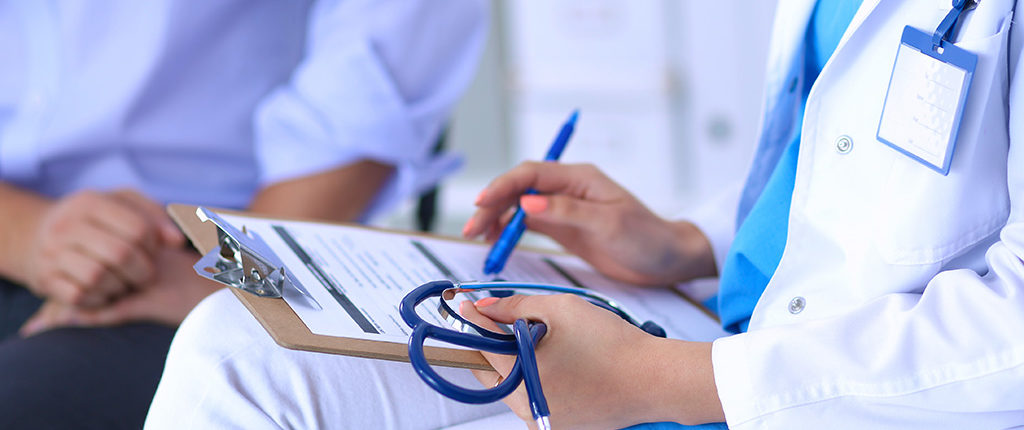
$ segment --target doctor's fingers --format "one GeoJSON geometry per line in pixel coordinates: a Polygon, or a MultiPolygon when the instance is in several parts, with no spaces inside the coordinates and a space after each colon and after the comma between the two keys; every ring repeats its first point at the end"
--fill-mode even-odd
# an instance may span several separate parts
{"type": "MultiPolygon", "coordinates": [[[[491,388],[496,386],[508,376],[514,366],[516,356],[497,354],[481,351],[482,355],[495,370],[491,371],[483,370],[471,370],[474,375],[484,388],[491,388]]],[[[513,393],[501,400],[506,404],[522,419],[527,420],[530,416],[530,410],[527,396],[525,390],[525,384],[520,383],[513,393]]],[[[472,322],[485,328],[500,332],[492,320],[479,313],[474,304],[468,301],[464,301],[460,305],[459,313],[465,318],[472,322]]]]}
{"type": "Polygon", "coordinates": [[[504,174],[494,179],[481,193],[475,203],[478,207],[501,206],[510,206],[528,189],[533,189],[542,194],[565,194],[584,199],[597,200],[615,199],[626,191],[592,164],[562,164],[554,162],[544,162],[528,161],[520,164],[504,174]]]}
{"type": "Polygon", "coordinates": [[[184,242],[184,235],[171,219],[162,206],[156,202],[134,190],[128,189],[123,189],[110,193],[111,196],[127,206],[132,208],[153,222],[159,230],[160,237],[167,246],[176,247],[182,246],[184,242]]]}
{"type": "Polygon", "coordinates": [[[526,161],[493,179],[484,188],[473,203],[480,208],[493,208],[501,211],[508,207],[515,205],[519,196],[532,188],[540,192],[538,185],[542,178],[547,178],[546,185],[550,185],[542,192],[559,192],[565,189],[571,178],[567,173],[571,166],[554,163],[526,161]]]}
{"type": "MultiPolygon", "coordinates": [[[[608,204],[592,202],[565,195],[525,195],[520,197],[520,206],[526,214],[526,225],[531,230],[549,236],[564,246],[571,248],[575,245],[573,238],[578,237],[580,231],[600,231],[609,224],[605,218],[614,217],[615,213],[608,204]]],[[[505,211],[496,222],[491,221],[489,225],[482,228],[486,241],[491,242],[496,240],[515,213],[515,207],[505,211]]],[[[483,219],[484,224],[490,220],[483,219]]]]}
{"type": "Polygon", "coordinates": [[[568,165],[550,162],[525,162],[506,173],[494,179],[480,194],[475,203],[479,208],[464,229],[464,235],[471,237],[485,232],[485,227],[489,225],[509,207],[513,207],[528,189],[533,189],[542,194],[563,194],[582,199],[602,201],[617,199],[629,193],[612,181],[593,165],[585,164],[568,165]]]}
{"type": "Polygon", "coordinates": [[[500,219],[496,222],[491,223],[489,227],[485,228],[484,234],[485,236],[485,241],[492,243],[496,241],[514,216],[517,211],[518,207],[510,207],[500,217],[500,219]]]}
{"type": "Polygon", "coordinates": [[[552,195],[548,196],[534,195],[523,195],[520,200],[520,204],[527,216],[526,223],[529,229],[549,236],[570,248],[577,244],[569,243],[562,243],[566,238],[577,237],[580,232],[598,234],[616,228],[619,216],[616,205],[600,202],[595,202],[564,195],[552,195]]]}
{"type": "Polygon", "coordinates": [[[586,300],[575,294],[552,294],[548,295],[514,295],[503,298],[490,297],[479,300],[474,304],[475,310],[488,319],[506,324],[511,323],[518,319],[524,319],[534,322],[542,322],[548,325],[548,337],[565,321],[571,321],[580,309],[590,310],[593,306],[589,304],[586,300]]]}
{"type": "MultiPolygon", "coordinates": [[[[460,303],[459,314],[468,320],[486,329],[494,331],[498,333],[502,332],[494,322],[494,321],[481,314],[476,308],[473,303],[467,300],[460,303]]],[[[494,368],[497,373],[503,378],[509,374],[514,364],[515,358],[509,355],[497,354],[481,351],[481,353],[494,368]]],[[[488,387],[496,385],[495,382],[500,382],[493,371],[474,371],[474,374],[481,383],[488,387]]]]}

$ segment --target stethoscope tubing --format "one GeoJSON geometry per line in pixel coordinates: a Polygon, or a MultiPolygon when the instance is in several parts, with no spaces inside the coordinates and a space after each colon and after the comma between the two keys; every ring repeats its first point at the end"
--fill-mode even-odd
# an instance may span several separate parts
{"type": "Polygon", "coordinates": [[[460,402],[475,404],[491,403],[500,400],[513,392],[521,382],[525,384],[534,418],[548,417],[548,407],[541,386],[534,347],[547,332],[546,324],[518,319],[513,324],[513,335],[497,333],[482,328],[464,318],[448,306],[443,296],[446,290],[455,289],[466,292],[475,291],[530,290],[580,295],[593,304],[608,310],[653,335],[663,337],[665,331],[651,321],[640,325],[619,305],[607,298],[587,290],[572,287],[510,282],[484,282],[458,285],[446,280],[426,283],[404,296],[399,308],[400,315],[407,325],[413,329],[409,342],[409,358],[418,376],[429,386],[441,394],[460,402]],[[427,338],[492,353],[517,356],[513,367],[505,379],[492,388],[482,389],[470,389],[456,385],[441,377],[430,365],[425,356],[424,343],[427,338]],[[415,311],[422,302],[434,297],[439,297],[442,308],[457,320],[477,330],[480,334],[473,334],[434,325],[423,320],[415,311]]]}
{"type": "MultiPolygon", "coordinates": [[[[434,335],[438,331],[438,327],[426,323],[418,326],[414,329],[409,342],[409,352],[410,360],[418,376],[429,386],[443,395],[457,401],[470,404],[484,404],[498,401],[512,393],[518,386],[522,379],[523,369],[523,357],[518,354],[512,369],[507,377],[493,388],[479,389],[470,389],[455,384],[441,377],[428,363],[424,353],[423,342],[427,337],[438,338],[434,335]]],[[[535,339],[531,336],[525,336],[536,342],[543,335],[538,332],[535,339]]],[[[517,350],[511,354],[517,354],[517,350]]],[[[513,348],[517,347],[513,343],[513,348]]]]}
{"type": "Polygon", "coordinates": [[[505,397],[516,389],[520,382],[525,382],[533,412],[548,417],[548,410],[541,386],[535,355],[535,346],[546,333],[547,327],[542,323],[529,323],[521,318],[513,323],[514,336],[507,340],[501,340],[474,335],[436,326],[423,321],[415,312],[416,307],[425,300],[439,295],[453,286],[449,281],[436,281],[421,286],[405,297],[400,306],[400,313],[403,319],[413,330],[409,342],[409,358],[417,374],[426,384],[445,396],[464,403],[479,404],[495,402],[505,397]],[[424,343],[427,338],[494,353],[517,356],[511,372],[495,387],[487,389],[469,389],[452,383],[441,377],[429,364],[425,356],[424,343]]]}
{"type": "MultiPolygon", "coordinates": [[[[501,281],[458,284],[453,284],[446,281],[439,281],[451,286],[441,291],[452,288],[464,291],[489,291],[522,290],[541,291],[551,293],[571,294],[585,298],[592,304],[607,310],[619,316],[628,322],[639,327],[643,324],[635,320],[622,306],[611,299],[595,292],[581,288],[564,286],[541,284],[501,281]]],[[[480,332],[482,336],[512,341],[511,335],[496,333],[481,328],[475,324],[463,318],[448,306],[443,299],[440,304],[452,317],[480,332]]]]}

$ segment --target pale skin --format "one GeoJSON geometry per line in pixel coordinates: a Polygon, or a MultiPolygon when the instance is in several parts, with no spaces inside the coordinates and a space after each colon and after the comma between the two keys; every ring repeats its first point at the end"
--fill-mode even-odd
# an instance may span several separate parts
{"type": "MultiPolygon", "coordinates": [[[[508,324],[519,318],[547,323],[548,332],[537,347],[538,365],[554,428],[620,428],[644,422],[671,421],[689,425],[725,421],[713,376],[710,343],[654,338],[609,312],[571,295],[551,296],[514,296],[502,299],[490,298],[461,305],[462,314],[484,325],[496,321],[508,324]]],[[[691,223],[666,221],[643,206],[634,196],[592,166],[526,162],[493,180],[476,199],[477,210],[464,227],[463,236],[495,238],[508,218],[509,209],[518,201],[526,212],[527,228],[547,235],[609,277],[643,285],[665,285],[717,274],[709,242],[691,223]],[[522,195],[529,187],[539,191],[539,195],[522,195]]],[[[488,387],[510,371],[515,357],[484,353],[496,372],[475,371],[477,378],[488,387]]],[[[530,426],[534,426],[523,387],[504,400],[530,426]]]]}
{"type": "MultiPolygon", "coordinates": [[[[132,190],[108,192],[83,191],[53,201],[13,186],[0,183],[0,215],[6,222],[0,232],[0,274],[26,287],[45,301],[42,307],[21,329],[21,334],[27,336],[52,328],[68,326],[106,326],[134,322],[153,322],[176,327],[196,304],[221,286],[194,274],[192,266],[200,255],[184,247],[185,238],[159,204],[132,190]]],[[[273,184],[259,191],[248,210],[266,215],[337,221],[352,221],[358,218],[391,176],[393,167],[373,161],[365,160],[324,172],[273,184]]]]}

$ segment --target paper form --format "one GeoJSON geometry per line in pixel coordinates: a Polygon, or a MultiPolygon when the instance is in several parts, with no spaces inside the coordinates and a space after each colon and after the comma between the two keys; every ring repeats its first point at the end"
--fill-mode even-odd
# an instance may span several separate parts
{"type": "MultiPolygon", "coordinates": [[[[354,227],[292,221],[270,220],[223,214],[223,219],[260,237],[324,309],[318,310],[296,291],[286,289],[284,298],[308,328],[315,334],[391,342],[406,344],[411,330],[401,318],[398,309],[401,301],[408,292],[427,282],[446,279],[456,282],[492,280],[481,272],[488,249],[486,244],[439,239],[354,227]]],[[[576,257],[516,250],[501,275],[504,280],[585,287],[617,300],[638,322],[653,320],[664,328],[670,338],[707,341],[726,335],[715,321],[673,291],[632,286],[607,279],[576,257]]],[[[437,313],[437,301],[422,304],[417,310],[424,319],[439,325],[448,325],[437,313]]],[[[429,339],[427,345],[453,347],[429,339]]]]}

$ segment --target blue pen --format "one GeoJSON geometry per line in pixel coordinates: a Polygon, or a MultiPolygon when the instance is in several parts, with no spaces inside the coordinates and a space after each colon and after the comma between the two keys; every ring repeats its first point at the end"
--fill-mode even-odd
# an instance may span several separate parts
{"type": "MultiPolygon", "coordinates": [[[[502,233],[489,252],[484,264],[484,273],[489,275],[500,273],[504,267],[512,251],[521,237],[525,230],[525,213],[521,207],[516,210],[514,215],[504,229],[502,233]]],[[[573,111],[562,127],[545,156],[544,161],[557,161],[564,150],[574,130],[576,121],[578,117],[578,109],[573,111]]],[[[536,190],[528,189],[525,194],[537,194],[536,190]]]]}

